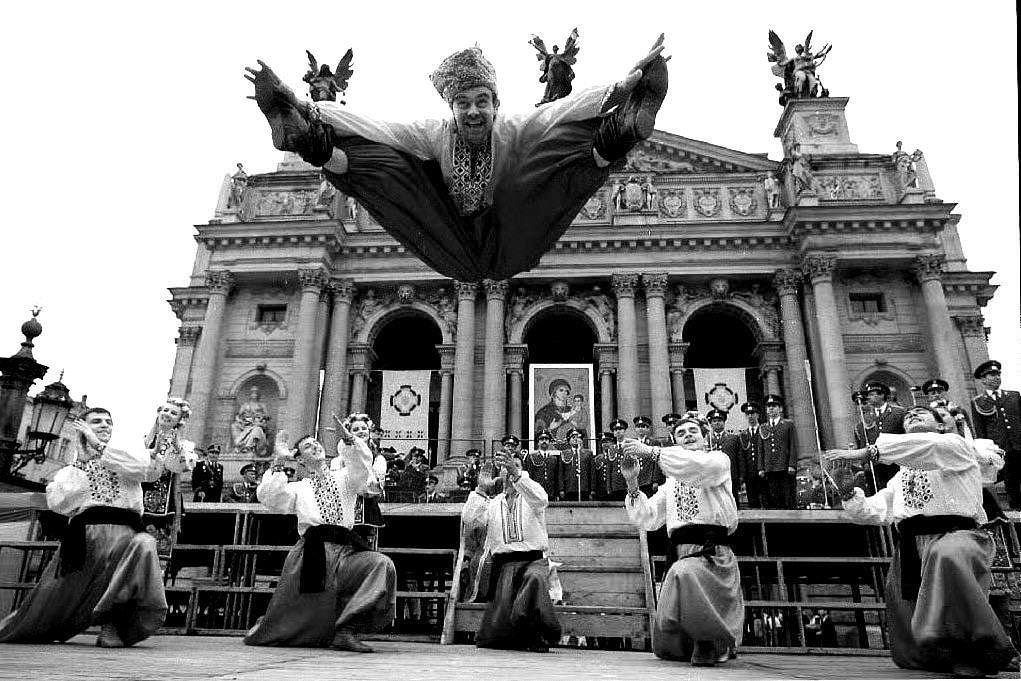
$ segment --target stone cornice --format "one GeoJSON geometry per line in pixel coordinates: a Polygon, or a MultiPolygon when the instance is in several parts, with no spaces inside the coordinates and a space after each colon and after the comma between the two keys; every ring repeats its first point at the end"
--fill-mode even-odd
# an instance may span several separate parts
{"type": "Polygon", "coordinates": [[[944,289],[948,294],[964,294],[974,296],[978,305],[983,308],[994,295],[999,286],[989,283],[995,272],[948,271],[943,273],[942,281],[944,289]]]}

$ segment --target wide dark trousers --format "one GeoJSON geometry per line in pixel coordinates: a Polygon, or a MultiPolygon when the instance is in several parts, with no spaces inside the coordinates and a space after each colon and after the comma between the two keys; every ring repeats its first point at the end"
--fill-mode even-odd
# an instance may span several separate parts
{"type": "Polygon", "coordinates": [[[165,595],[156,541],[151,535],[120,524],[94,524],[85,526],[85,555],[82,567],[62,576],[56,576],[61,556],[60,548],[53,556],[36,586],[19,609],[0,621],[0,642],[38,643],[63,642],[81,633],[93,625],[113,624],[124,644],[131,645],[151,636],[162,624],[168,608],[165,595]]]}
{"type": "Polygon", "coordinates": [[[597,168],[593,156],[593,138],[600,119],[556,125],[535,143],[501,151],[511,154],[505,173],[494,181],[492,205],[470,216],[462,216],[451,198],[437,161],[425,161],[364,138],[353,136],[339,138],[334,142],[348,157],[348,171],[338,175],[324,170],[326,176],[340,191],[357,199],[380,225],[413,254],[441,274],[459,281],[503,280],[535,267],[541,258],[564,233],[586,202],[609,178],[609,168],[597,168]]]}
{"type": "Polygon", "coordinates": [[[476,636],[477,647],[509,649],[526,649],[534,647],[550,647],[561,639],[561,627],[553,608],[549,593],[549,564],[547,559],[502,560],[497,556],[494,560],[489,600],[476,636]]]}

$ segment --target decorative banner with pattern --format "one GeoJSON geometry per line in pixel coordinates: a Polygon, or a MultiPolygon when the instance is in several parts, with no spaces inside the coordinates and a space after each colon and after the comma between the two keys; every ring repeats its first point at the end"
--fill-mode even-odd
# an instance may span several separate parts
{"type": "Polygon", "coordinates": [[[399,452],[405,452],[412,447],[417,446],[428,451],[428,419],[430,380],[432,372],[428,370],[416,370],[414,371],[382,371],[382,383],[380,403],[380,427],[383,431],[382,445],[392,444],[399,452]]]}
{"type": "Polygon", "coordinates": [[[747,401],[746,368],[692,368],[699,412],[704,416],[709,409],[717,408],[728,412],[728,418],[725,427],[729,430],[738,430],[744,428],[747,422],[740,410],[740,405],[747,401]]]}

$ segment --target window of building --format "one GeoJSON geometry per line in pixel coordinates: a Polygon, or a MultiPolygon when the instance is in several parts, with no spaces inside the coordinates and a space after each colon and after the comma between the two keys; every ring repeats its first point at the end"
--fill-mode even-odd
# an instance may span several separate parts
{"type": "Polygon", "coordinates": [[[873,315],[885,313],[887,309],[885,298],[882,293],[865,292],[867,293],[850,293],[849,295],[851,312],[860,315],[873,315]]]}
{"type": "Polygon", "coordinates": [[[257,324],[280,324],[284,322],[286,317],[287,305],[259,305],[257,309],[257,324]]]}

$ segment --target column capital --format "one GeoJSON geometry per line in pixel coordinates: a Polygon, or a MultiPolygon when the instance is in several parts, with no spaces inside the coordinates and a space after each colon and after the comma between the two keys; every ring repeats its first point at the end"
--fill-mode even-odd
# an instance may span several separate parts
{"type": "Polygon", "coordinates": [[[333,294],[335,303],[345,303],[350,304],[353,300],[357,292],[357,288],[352,279],[337,279],[329,282],[329,289],[333,294]]]}
{"type": "Polygon", "coordinates": [[[642,283],[646,293],[646,297],[662,297],[666,294],[667,287],[668,273],[646,273],[641,275],[642,283]]]}
{"type": "Polygon", "coordinates": [[[465,282],[455,281],[454,284],[458,301],[462,301],[473,302],[477,296],[478,284],[474,282],[465,282]]]}
{"type": "Polygon", "coordinates": [[[803,281],[804,277],[800,269],[794,269],[782,268],[775,271],[773,279],[773,284],[779,295],[797,295],[800,286],[803,281]]]}
{"type": "Polygon", "coordinates": [[[311,292],[320,293],[327,285],[329,280],[324,270],[319,267],[298,269],[297,274],[298,281],[302,292],[311,292]]]}
{"type": "Polygon", "coordinates": [[[616,367],[605,366],[607,367],[599,367],[599,373],[601,377],[605,375],[612,376],[616,371],[616,367]]]}
{"type": "Polygon", "coordinates": [[[690,344],[686,342],[670,342],[668,348],[671,370],[683,370],[686,357],[686,353],[690,344]]]}
{"type": "Polygon", "coordinates": [[[501,300],[505,299],[509,288],[509,284],[508,280],[496,280],[486,279],[482,281],[486,291],[486,296],[487,300],[492,300],[497,299],[501,300]]]}
{"type": "Polygon", "coordinates": [[[177,340],[178,344],[184,346],[195,346],[201,335],[202,327],[198,326],[181,326],[179,330],[179,337],[177,340]]]}
{"type": "Polygon", "coordinates": [[[946,258],[943,254],[931,254],[916,257],[913,266],[913,270],[920,283],[924,283],[928,281],[941,279],[946,258]]]}
{"type": "Polygon", "coordinates": [[[801,269],[813,284],[824,281],[832,281],[832,276],[836,268],[838,259],[835,254],[810,254],[803,257],[801,264],[801,269]]]}
{"type": "Polygon", "coordinates": [[[785,355],[785,345],[784,341],[778,340],[770,340],[768,341],[760,341],[753,350],[753,356],[758,358],[760,362],[760,368],[765,369],[772,366],[779,368],[783,367],[785,355]]]}
{"type": "Polygon", "coordinates": [[[232,272],[228,270],[218,269],[211,269],[206,271],[205,280],[206,285],[210,293],[217,293],[227,295],[232,288],[235,282],[235,278],[232,272]]]}
{"type": "Polygon", "coordinates": [[[623,297],[633,297],[639,280],[639,274],[632,272],[625,273],[614,273],[611,278],[612,286],[618,298],[623,297]]]}
{"type": "Polygon", "coordinates": [[[524,365],[527,358],[528,350],[527,344],[504,344],[504,350],[505,368],[509,371],[513,369],[519,371],[523,372],[524,365]]]}
{"type": "Polygon", "coordinates": [[[986,340],[985,323],[984,317],[980,314],[973,315],[955,316],[954,320],[961,332],[963,336],[979,338],[986,340]]]}

